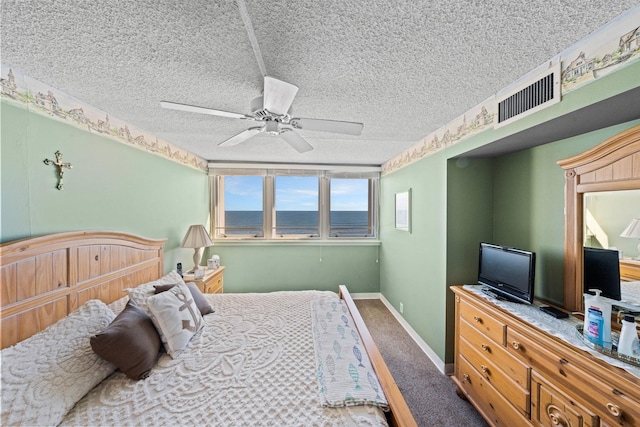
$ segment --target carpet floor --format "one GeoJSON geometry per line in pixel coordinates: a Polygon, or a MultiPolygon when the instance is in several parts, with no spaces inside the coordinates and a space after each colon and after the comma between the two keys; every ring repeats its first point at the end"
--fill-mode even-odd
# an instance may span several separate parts
{"type": "Polygon", "coordinates": [[[437,426],[458,426],[462,427],[487,426],[485,421],[469,402],[457,397],[455,383],[447,376],[442,374],[404,329],[380,300],[355,300],[356,305],[407,403],[418,425],[426,427],[437,426]]]}

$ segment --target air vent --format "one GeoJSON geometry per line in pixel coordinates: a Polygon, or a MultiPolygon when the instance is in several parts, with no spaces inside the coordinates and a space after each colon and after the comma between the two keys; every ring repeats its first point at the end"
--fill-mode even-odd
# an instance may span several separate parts
{"type": "Polygon", "coordinates": [[[556,103],[560,101],[560,61],[555,64],[551,64],[541,72],[512,88],[508,88],[504,91],[496,96],[498,117],[495,127],[499,127],[505,124],[510,123],[532,113],[540,110],[556,103]]]}

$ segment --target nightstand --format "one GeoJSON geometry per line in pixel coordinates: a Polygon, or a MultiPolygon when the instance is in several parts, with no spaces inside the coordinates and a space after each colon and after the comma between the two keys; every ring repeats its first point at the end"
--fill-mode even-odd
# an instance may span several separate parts
{"type": "Polygon", "coordinates": [[[223,293],[223,274],[224,266],[220,266],[219,268],[212,270],[205,269],[205,274],[203,278],[195,278],[194,274],[185,274],[183,278],[185,282],[192,282],[196,284],[200,290],[204,293],[223,293]]]}

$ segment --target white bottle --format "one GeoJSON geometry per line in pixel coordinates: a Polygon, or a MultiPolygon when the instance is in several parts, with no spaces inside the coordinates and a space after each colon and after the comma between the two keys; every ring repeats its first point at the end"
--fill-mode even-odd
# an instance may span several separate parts
{"type": "Polygon", "coordinates": [[[639,357],[639,341],[634,316],[626,314],[622,322],[622,327],[618,347],[618,353],[633,357],[639,357]]]}

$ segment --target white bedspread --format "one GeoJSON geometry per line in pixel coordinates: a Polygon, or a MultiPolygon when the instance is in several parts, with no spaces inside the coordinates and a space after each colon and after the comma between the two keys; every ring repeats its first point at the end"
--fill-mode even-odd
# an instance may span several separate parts
{"type": "Polygon", "coordinates": [[[207,295],[216,313],[205,316],[205,328],[194,337],[185,351],[175,360],[164,354],[146,380],[132,381],[118,371],[87,394],[67,415],[61,425],[191,425],[236,426],[374,426],[387,425],[383,412],[377,408],[366,406],[339,408],[325,408],[320,405],[317,387],[314,351],[311,327],[310,301],[315,298],[334,294],[328,292],[305,291],[262,294],[233,294],[207,295]]]}

